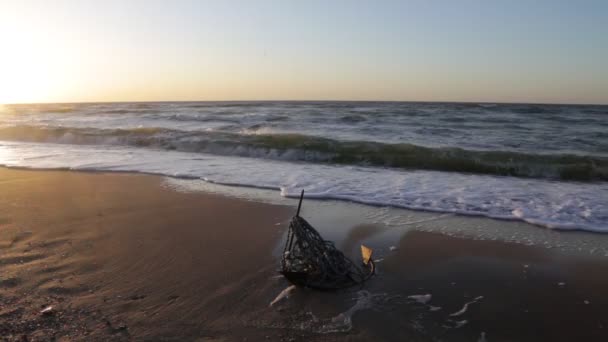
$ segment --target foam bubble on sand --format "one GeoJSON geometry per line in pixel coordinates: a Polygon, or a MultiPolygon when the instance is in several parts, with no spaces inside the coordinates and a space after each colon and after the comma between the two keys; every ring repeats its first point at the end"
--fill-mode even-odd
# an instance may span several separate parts
{"type": "Polygon", "coordinates": [[[357,292],[357,301],[353,306],[346,311],[339,314],[333,317],[316,331],[322,333],[349,332],[353,327],[352,322],[352,316],[358,311],[371,308],[376,297],[382,297],[385,295],[377,294],[372,294],[367,291],[363,290],[357,292]]]}
{"type": "Polygon", "coordinates": [[[462,327],[468,323],[468,320],[454,321],[456,320],[447,320],[448,323],[452,325],[441,325],[445,328],[450,329],[457,329],[462,327]]]}
{"type": "Polygon", "coordinates": [[[473,304],[477,302],[482,299],[483,299],[483,296],[478,296],[473,300],[469,302],[465,303],[461,310],[460,310],[449,315],[449,316],[454,317],[459,316],[463,314],[467,311],[469,305],[473,304]]]}
{"type": "Polygon", "coordinates": [[[512,212],[513,216],[518,218],[522,218],[524,217],[524,213],[522,209],[520,208],[519,208],[512,210],[512,212]]]}
{"type": "Polygon", "coordinates": [[[294,285],[290,285],[292,286],[289,286],[280,292],[272,302],[270,302],[269,306],[272,306],[283,299],[284,298],[288,297],[290,293],[294,290],[295,290],[296,286],[294,285]]]}
{"type": "Polygon", "coordinates": [[[456,329],[460,328],[468,323],[468,320],[464,320],[460,321],[454,321],[455,325],[454,328],[456,329]]]}
{"type": "Polygon", "coordinates": [[[442,307],[430,305],[428,305],[432,298],[432,294],[425,294],[421,295],[411,295],[407,297],[409,299],[421,304],[425,305],[428,309],[429,311],[433,312],[438,311],[442,309],[442,307]]]}
{"type": "Polygon", "coordinates": [[[432,295],[430,294],[425,294],[423,295],[411,295],[406,298],[408,298],[413,300],[417,302],[422,304],[426,304],[432,299],[432,295]]]}

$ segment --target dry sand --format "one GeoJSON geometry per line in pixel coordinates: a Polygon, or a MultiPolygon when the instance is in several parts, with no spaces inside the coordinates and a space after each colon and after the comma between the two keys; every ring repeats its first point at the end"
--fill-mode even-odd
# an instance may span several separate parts
{"type": "MultiPolygon", "coordinates": [[[[80,340],[85,341],[126,340],[203,341],[396,340],[425,341],[429,340],[474,341],[484,335],[488,341],[535,341],[608,340],[608,275],[608,262],[600,259],[564,255],[540,248],[492,241],[476,241],[414,231],[403,234],[397,250],[387,253],[378,265],[378,275],[364,286],[338,292],[322,293],[300,289],[289,291],[290,297],[268,305],[288,284],[276,274],[278,259],[276,253],[293,208],[198,193],[180,193],[163,186],[163,178],[144,175],[12,170],[0,169],[0,340],[80,340]],[[425,305],[407,296],[432,294],[425,305]],[[53,306],[50,314],[39,313],[48,306],[53,306]]],[[[363,225],[351,228],[342,245],[347,251],[371,236],[378,227],[363,225]]]]}

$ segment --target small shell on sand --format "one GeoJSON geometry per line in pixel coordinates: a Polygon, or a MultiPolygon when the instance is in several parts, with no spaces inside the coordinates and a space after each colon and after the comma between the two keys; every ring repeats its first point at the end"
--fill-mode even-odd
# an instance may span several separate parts
{"type": "Polygon", "coordinates": [[[288,297],[291,291],[293,291],[296,287],[295,285],[291,285],[280,292],[276,297],[269,305],[270,306],[272,306],[284,298],[288,297]]]}
{"type": "Polygon", "coordinates": [[[53,313],[53,307],[51,306],[47,306],[47,307],[41,310],[40,313],[41,314],[45,315],[49,315],[53,313]]]}

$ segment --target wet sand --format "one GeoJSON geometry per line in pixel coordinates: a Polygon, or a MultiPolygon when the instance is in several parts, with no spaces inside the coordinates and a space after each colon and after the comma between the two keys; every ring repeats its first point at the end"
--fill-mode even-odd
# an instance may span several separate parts
{"type": "MultiPolygon", "coordinates": [[[[416,231],[402,233],[396,250],[380,254],[377,276],[361,287],[323,293],[302,289],[291,290],[289,297],[268,306],[289,283],[277,275],[278,257],[276,252],[294,208],[229,198],[205,193],[180,193],[164,186],[162,177],[141,175],[0,169],[0,340],[76,340],[255,341],[344,340],[477,341],[483,334],[487,341],[570,341],[578,338],[593,341],[608,340],[608,274],[608,260],[565,254],[543,248],[493,241],[478,241],[416,231]],[[53,306],[50,314],[39,313],[48,306],[53,306]],[[411,299],[409,295],[430,295],[411,299]]],[[[374,232],[386,228],[364,225],[351,227],[340,245],[345,251],[354,250],[361,241],[377,249],[374,232]]]]}
{"type": "Polygon", "coordinates": [[[283,232],[275,223],[285,221],[291,213],[287,208],[235,200],[213,195],[179,193],[162,187],[160,177],[124,174],[102,174],[44,171],[20,171],[0,169],[0,337],[19,340],[24,336],[44,340],[61,337],[84,340],[133,339],[162,339],[185,340],[227,336],[256,336],[239,322],[239,312],[249,310],[249,305],[266,308],[269,299],[251,296],[260,282],[275,274],[276,264],[271,252],[283,232]],[[52,305],[54,314],[42,315],[38,311],[52,305]]]}
{"type": "Polygon", "coordinates": [[[488,341],[571,341],[579,339],[587,341],[604,341],[608,339],[608,317],[606,313],[608,302],[608,261],[595,257],[568,255],[542,248],[494,241],[480,241],[449,237],[435,233],[411,232],[402,237],[397,251],[381,265],[386,274],[382,288],[389,292],[433,294],[429,305],[441,307],[438,311],[423,313],[431,319],[428,325],[430,334],[446,340],[470,340],[474,337],[480,338],[483,333],[488,341]],[[453,315],[461,310],[466,302],[473,302],[462,315],[453,315]],[[466,320],[466,325],[454,330],[454,323],[466,320]]]}

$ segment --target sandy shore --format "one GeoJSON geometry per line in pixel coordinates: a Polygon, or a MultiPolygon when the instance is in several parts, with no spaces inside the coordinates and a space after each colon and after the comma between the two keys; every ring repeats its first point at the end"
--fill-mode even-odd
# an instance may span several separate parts
{"type": "Polygon", "coordinates": [[[276,267],[271,252],[283,231],[274,224],[287,220],[291,212],[285,208],[229,199],[220,196],[179,193],[162,187],[160,177],[124,174],[95,174],[64,172],[0,170],[0,306],[0,336],[19,340],[23,335],[44,340],[54,337],[89,339],[151,338],[188,339],[204,337],[249,335],[245,328],[229,331],[237,327],[238,311],[249,309],[244,304],[267,307],[268,300],[247,295],[256,290],[258,280],[274,275],[276,267]],[[40,315],[39,310],[53,305],[53,315],[40,315]]]}
{"type": "MultiPolygon", "coordinates": [[[[599,341],[608,339],[608,274],[608,261],[511,243],[456,238],[429,232],[410,231],[401,234],[394,250],[378,254],[378,275],[362,287],[328,294],[297,289],[271,307],[269,303],[290,284],[277,275],[277,250],[293,208],[235,199],[210,194],[177,192],[163,185],[163,178],[144,175],[12,170],[0,169],[0,340],[164,340],[243,341],[348,340],[475,341],[485,336],[487,341],[570,341],[576,339],[599,341]],[[50,315],[40,312],[51,305],[50,315]]],[[[353,224],[341,237],[340,246],[348,252],[363,242],[379,250],[389,250],[372,236],[384,227],[353,224]]],[[[466,218],[458,220],[479,224],[487,221],[466,218]]],[[[510,223],[498,223],[508,229],[510,223]]]]}

